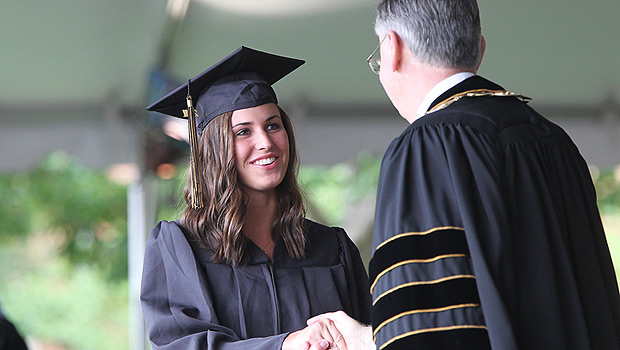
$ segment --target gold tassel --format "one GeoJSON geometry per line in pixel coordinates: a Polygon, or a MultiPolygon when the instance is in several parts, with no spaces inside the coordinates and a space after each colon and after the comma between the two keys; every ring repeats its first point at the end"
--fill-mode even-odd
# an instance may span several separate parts
{"type": "Polygon", "coordinates": [[[184,115],[188,120],[188,129],[190,149],[190,169],[191,191],[191,204],[192,208],[197,209],[204,207],[202,192],[201,171],[200,173],[201,166],[198,151],[198,139],[196,121],[197,114],[193,106],[192,99],[190,92],[190,80],[188,83],[188,93],[186,99],[187,105],[187,109],[183,111],[184,115]]]}

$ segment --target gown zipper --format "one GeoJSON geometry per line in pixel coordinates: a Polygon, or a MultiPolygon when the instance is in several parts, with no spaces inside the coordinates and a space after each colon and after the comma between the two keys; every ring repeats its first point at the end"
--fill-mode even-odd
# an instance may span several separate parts
{"type": "Polygon", "coordinates": [[[273,271],[274,266],[270,264],[270,260],[268,258],[265,267],[266,271],[265,272],[268,276],[268,281],[270,282],[269,286],[271,294],[274,316],[273,314],[274,325],[273,323],[274,330],[274,334],[280,334],[281,332],[280,327],[279,306],[276,286],[273,271]]]}

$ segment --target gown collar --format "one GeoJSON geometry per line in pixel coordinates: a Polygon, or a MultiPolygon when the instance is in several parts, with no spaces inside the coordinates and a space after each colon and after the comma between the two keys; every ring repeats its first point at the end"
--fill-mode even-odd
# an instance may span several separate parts
{"type": "Polygon", "coordinates": [[[458,101],[463,98],[469,98],[486,96],[505,97],[512,97],[524,102],[529,102],[532,98],[520,94],[505,90],[500,86],[481,77],[477,76],[473,76],[467,79],[448,90],[437,98],[430,106],[426,114],[428,114],[447,107],[451,104],[458,101]]]}
{"type": "Polygon", "coordinates": [[[417,111],[417,118],[420,118],[424,116],[436,98],[446,91],[470,77],[474,76],[474,73],[468,72],[460,72],[449,77],[443,80],[434,86],[426,95],[424,99],[420,105],[417,111]]]}
{"type": "Polygon", "coordinates": [[[470,90],[486,89],[491,90],[503,90],[503,87],[488,80],[478,75],[474,75],[464,80],[458,84],[449,89],[442,94],[437,97],[430,105],[428,109],[429,110],[433,108],[437,105],[454,95],[470,90]]]}

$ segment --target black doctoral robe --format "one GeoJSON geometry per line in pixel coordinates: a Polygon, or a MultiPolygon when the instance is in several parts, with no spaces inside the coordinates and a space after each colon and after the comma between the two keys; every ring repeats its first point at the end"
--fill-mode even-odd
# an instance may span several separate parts
{"type": "Polygon", "coordinates": [[[15,327],[4,315],[0,310],[0,350],[27,350],[27,346],[22,336],[15,327]]]}
{"type": "Polygon", "coordinates": [[[168,350],[173,349],[279,349],[288,333],[304,328],[307,319],[321,313],[342,310],[361,322],[370,323],[370,298],[368,278],[357,248],[342,229],[328,227],[306,220],[308,236],[306,257],[300,260],[291,258],[281,238],[276,241],[271,263],[257,246],[251,243],[252,253],[251,261],[245,266],[212,263],[212,252],[202,248],[182,230],[177,222],[162,221],[152,231],[147,244],[142,283],[141,300],[149,337],[154,349],[168,350]]]}
{"type": "MultiPolygon", "coordinates": [[[[569,137],[563,130],[514,97],[474,97],[463,99],[415,121],[388,147],[382,162],[378,191],[374,238],[374,253],[369,272],[373,297],[372,322],[377,344],[386,350],[399,349],[522,349],[620,349],[620,304],[616,279],[596,203],[595,192],[586,163],[569,137]]],[[[474,75],[438,97],[433,106],[460,92],[476,89],[502,90],[500,86],[474,75]]]]}

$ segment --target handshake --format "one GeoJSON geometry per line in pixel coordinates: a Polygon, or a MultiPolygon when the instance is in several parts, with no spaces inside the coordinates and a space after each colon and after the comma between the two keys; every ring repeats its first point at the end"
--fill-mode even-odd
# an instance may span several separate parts
{"type": "Polygon", "coordinates": [[[286,337],[282,346],[282,350],[373,350],[377,348],[373,342],[372,327],[361,324],[341,310],[336,312],[328,313],[315,316],[307,321],[308,326],[301,330],[291,333],[286,337]]]}

